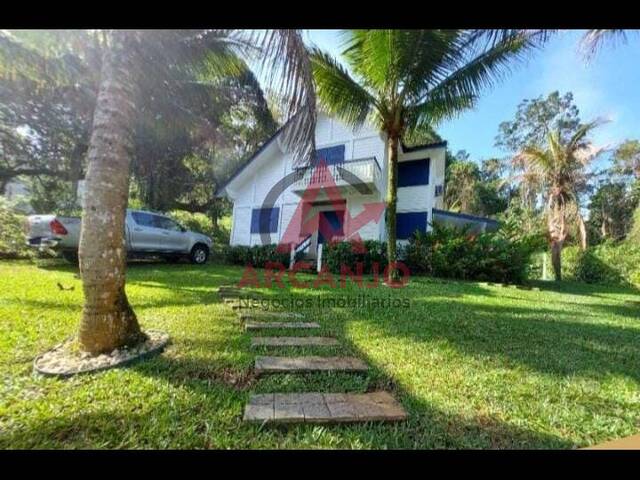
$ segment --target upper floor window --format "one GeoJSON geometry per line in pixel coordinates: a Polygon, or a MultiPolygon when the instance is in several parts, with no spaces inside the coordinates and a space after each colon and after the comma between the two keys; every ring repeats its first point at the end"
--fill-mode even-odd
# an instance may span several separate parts
{"type": "Polygon", "coordinates": [[[251,226],[251,233],[274,233],[278,231],[278,226],[279,208],[274,208],[252,209],[251,226]]]}
{"type": "Polygon", "coordinates": [[[316,150],[316,162],[323,161],[328,165],[333,165],[343,163],[345,159],[345,144],[330,147],[322,148],[316,150]]]}
{"type": "Polygon", "coordinates": [[[404,187],[422,185],[427,185],[429,182],[429,174],[430,158],[425,159],[398,162],[398,187],[404,187]]]}

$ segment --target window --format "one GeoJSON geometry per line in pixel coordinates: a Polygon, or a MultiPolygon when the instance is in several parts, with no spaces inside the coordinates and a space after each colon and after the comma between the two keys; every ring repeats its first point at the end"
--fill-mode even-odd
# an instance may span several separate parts
{"type": "Polygon", "coordinates": [[[166,217],[154,215],[154,221],[156,228],[173,231],[182,231],[179,225],[171,219],[166,217]]]}
{"type": "Polygon", "coordinates": [[[323,148],[316,150],[316,163],[322,160],[328,165],[333,165],[343,163],[345,158],[345,144],[336,146],[323,148]]]}
{"type": "Polygon", "coordinates": [[[396,218],[396,235],[398,240],[405,240],[410,238],[413,233],[417,230],[422,232],[426,232],[427,222],[427,212],[406,212],[404,213],[397,213],[396,218]]]}
{"type": "Polygon", "coordinates": [[[435,196],[438,197],[442,196],[444,191],[444,186],[442,185],[436,185],[435,188],[435,196]]]}
{"type": "Polygon", "coordinates": [[[155,228],[154,218],[155,216],[151,214],[142,212],[132,212],[131,214],[136,224],[147,227],[151,227],[155,228]]]}
{"type": "Polygon", "coordinates": [[[278,231],[279,208],[266,208],[262,209],[252,209],[251,226],[251,233],[274,233],[278,231]]]}
{"type": "Polygon", "coordinates": [[[428,159],[398,162],[398,187],[404,187],[422,185],[427,185],[429,182],[429,170],[430,160],[428,159]]]}

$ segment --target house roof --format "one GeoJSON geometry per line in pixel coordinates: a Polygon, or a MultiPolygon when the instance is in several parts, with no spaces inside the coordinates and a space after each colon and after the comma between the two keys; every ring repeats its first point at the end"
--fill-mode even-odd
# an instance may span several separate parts
{"type": "Polygon", "coordinates": [[[429,143],[415,146],[407,146],[402,142],[402,149],[404,153],[412,152],[432,148],[438,148],[447,146],[447,142],[445,139],[444,141],[436,142],[429,143]]]}
{"type": "Polygon", "coordinates": [[[268,139],[243,163],[241,164],[227,180],[227,181],[217,188],[214,194],[216,196],[220,196],[225,188],[238,176],[243,172],[245,168],[253,162],[272,142],[276,139],[286,126],[288,122],[281,127],[268,139]]]}

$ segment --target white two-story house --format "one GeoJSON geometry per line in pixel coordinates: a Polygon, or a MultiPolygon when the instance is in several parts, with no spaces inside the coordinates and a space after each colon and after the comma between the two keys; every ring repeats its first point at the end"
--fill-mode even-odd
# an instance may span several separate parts
{"type": "MultiPolygon", "coordinates": [[[[324,114],[319,114],[316,131],[316,158],[328,166],[324,169],[304,168],[283,145],[280,130],[271,138],[219,188],[217,194],[228,198],[234,203],[230,245],[251,245],[284,242],[299,245],[305,242],[307,257],[314,258],[320,244],[335,239],[348,239],[357,233],[361,239],[386,240],[384,212],[368,220],[359,215],[367,204],[381,205],[385,198],[387,175],[387,151],[385,138],[374,128],[366,126],[355,130],[341,122],[324,114]],[[335,195],[326,192],[327,174],[339,193],[335,195]],[[327,229],[317,228],[323,221],[331,225],[331,238],[325,238],[327,229]],[[305,220],[300,221],[300,208],[305,220]]],[[[402,146],[399,153],[397,223],[398,240],[405,240],[416,230],[427,231],[434,209],[441,210],[443,205],[446,141],[409,148],[402,146]]]]}

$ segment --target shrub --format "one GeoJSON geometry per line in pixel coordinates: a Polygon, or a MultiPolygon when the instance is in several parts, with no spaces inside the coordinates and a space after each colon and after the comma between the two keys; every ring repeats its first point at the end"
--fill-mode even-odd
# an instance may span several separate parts
{"type": "Polygon", "coordinates": [[[279,263],[288,266],[290,257],[288,252],[278,252],[276,243],[268,245],[255,245],[251,247],[245,246],[228,246],[223,249],[223,256],[225,261],[231,264],[244,266],[249,264],[256,268],[264,268],[268,262],[279,263]]]}
{"type": "Polygon", "coordinates": [[[424,274],[449,278],[521,283],[526,279],[529,267],[529,259],[533,250],[533,244],[525,239],[521,240],[510,240],[499,232],[490,232],[473,235],[469,234],[467,229],[453,228],[435,224],[431,232],[416,232],[405,249],[405,262],[413,274],[424,274]]]}
{"type": "Polygon", "coordinates": [[[363,263],[363,273],[373,273],[373,264],[378,263],[380,274],[387,265],[386,244],[387,243],[373,240],[366,240],[360,245],[352,241],[345,241],[331,242],[325,245],[323,252],[323,262],[332,273],[340,273],[343,265],[347,266],[355,272],[356,264],[363,263]]]}
{"type": "Polygon", "coordinates": [[[24,224],[26,220],[26,216],[17,212],[13,207],[13,205],[2,197],[0,197],[0,225],[3,225],[0,229],[0,259],[9,259],[30,258],[34,258],[34,251],[25,244],[24,224]]]}
{"type": "MultiPolygon", "coordinates": [[[[620,242],[606,242],[590,248],[583,252],[578,246],[569,246],[564,248],[562,252],[562,279],[591,283],[612,284],[640,284],[640,245],[630,240],[620,242]]],[[[546,261],[549,269],[551,267],[550,254],[546,252],[546,261]]]]}

